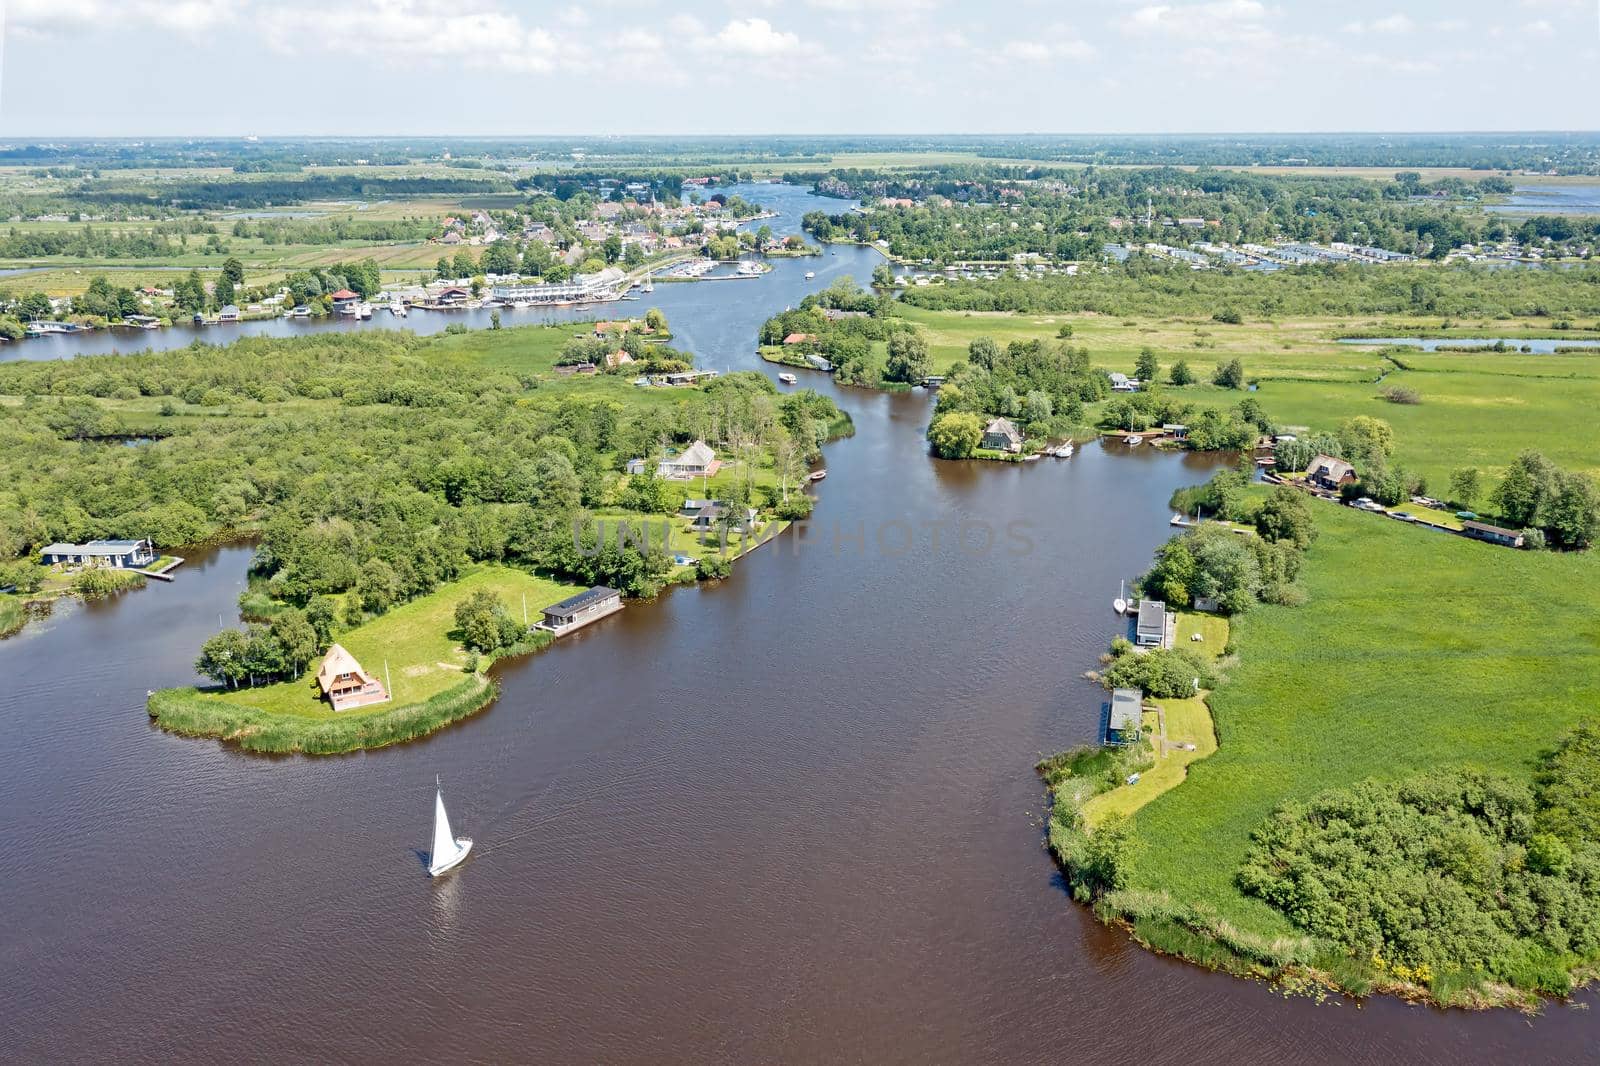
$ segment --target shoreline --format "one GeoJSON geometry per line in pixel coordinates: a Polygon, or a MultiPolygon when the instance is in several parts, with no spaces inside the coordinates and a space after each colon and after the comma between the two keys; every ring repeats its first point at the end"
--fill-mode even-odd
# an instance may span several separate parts
{"type": "MultiPolygon", "coordinates": [[[[173,735],[198,739],[212,739],[247,753],[263,755],[341,755],[380,749],[424,738],[488,709],[499,697],[499,685],[488,673],[495,665],[544,651],[559,639],[547,631],[532,628],[523,641],[493,653],[477,653],[480,666],[461,681],[421,700],[366,713],[309,716],[276,712],[221,698],[226,694],[251,691],[181,686],[149,691],[145,707],[152,724],[173,735]]],[[[740,543],[738,552],[724,556],[730,564],[792,530],[795,522],[773,518],[753,541],[740,543]]],[[[701,578],[689,573],[670,577],[655,600],[679,586],[728,579],[724,577],[701,578]]],[[[295,681],[274,683],[305,684],[310,669],[295,681]]]]}

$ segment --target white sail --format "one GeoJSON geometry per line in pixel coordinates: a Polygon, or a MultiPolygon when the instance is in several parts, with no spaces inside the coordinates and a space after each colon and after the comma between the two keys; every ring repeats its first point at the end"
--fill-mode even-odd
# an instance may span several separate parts
{"type": "Polygon", "coordinates": [[[442,790],[436,792],[435,822],[430,866],[436,870],[448,865],[455,857],[459,848],[452,834],[442,796],[442,790]]]}

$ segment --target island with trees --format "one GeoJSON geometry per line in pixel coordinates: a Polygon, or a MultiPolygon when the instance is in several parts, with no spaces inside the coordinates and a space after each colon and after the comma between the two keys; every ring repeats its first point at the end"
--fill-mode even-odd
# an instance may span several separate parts
{"type": "Polygon", "coordinates": [[[149,707],[157,723],[178,732],[223,737],[249,750],[331,752],[407,740],[478,709],[493,696],[485,670],[496,658],[537,648],[546,638],[528,625],[541,609],[586,586],[605,585],[631,598],[652,598],[673,582],[727,576],[732,560],[810,512],[805,473],[824,442],[849,431],[849,421],[828,399],[807,391],[780,396],[764,375],[745,373],[712,378],[695,387],[639,386],[693,360],[650,339],[644,327],[603,347],[638,357],[572,374],[567,359],[590,351],[597,323],[417,336],[405,333],[322,334],[290,340],[248,338],[226,346],[0,366],[0,395],[17,402],[4,407],[0,546],[11,570],[38,573],[39,546],[138,529],[163,546],[248,537],[257,547],[250,582],[239,603],[246,628],[226,628],[195,654],[216,689],[156,692],[149,707]],[[337,641],[378,675],[387,656],[391,702],[336,714],[320,702],[311,680],[321,653],[337,641]],[[686,475],[675,457],[700,449],[717,457],[686,475]]]}

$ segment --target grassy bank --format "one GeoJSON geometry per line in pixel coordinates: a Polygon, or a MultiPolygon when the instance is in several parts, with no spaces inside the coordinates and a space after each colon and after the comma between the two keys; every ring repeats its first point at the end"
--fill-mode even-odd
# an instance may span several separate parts
{"type": "MultiPolygon", "coordinates": [[[[382,746],[418,737],[478,711],[493,699],[493,685],[479,673],[465,674],[469,654],[453,634],[455,605],[479,590],[494,592],[519,619],[525,601],[529,619],[537,622],[541,609],[571,595],[577,588],[502,566],[484,566],[441,588],[334,637],[389,688],[392,701],[369,708],[335,713],[321,697],[314,677],[320,660],[312,662],[301,679],[232,691],[173,689],[152,694],[148,711],[160,726],[178,734],[220,738],[252,751],[327,754],[382,746]]],[[[479,659],[480,672],[496,658],[523,654],[549,644],[549,635],[535,632],[522,644],[479,659]]]]}
{"type": "MultiPolygon", "coordinates": [[[[1232,638],[1241,658],[1211,698],[1220,746],[1215,755],[1187,766],[1187,779],[1131,811],[1121,884],[1099,902],[1101,914],[1128,922],[1140,938],[1157,948],[1240,972],[1317,976],[1355,993],[1378,987],[1463,1005],[1529,1001],[1529,992],[1469,975],[1440,973],[1434,981],[1406,980],[1309,933],[1286,913],[1244,891],[1238,879],[1256,833],[1279,806],[1371,780],[1387,786],[1439,772],[1472,768],[1531,785],[1541,757],[1600,700],[1600,652],[1590,606],[1600,588],[1600,558],[1512,551],[1371,520],[1340,507],[1317,510],[1321,538],[1309,554],[1302,577],[1310,602],[1299,608],[1264,606],[1235,621],[1232,638]]],[[[1579,978],[1589,961],[1573,955],[1561,964],[1579,978]]]]}
{"type": "Polygon", "coordinates": [[[14,634],[23,628],[26,618],[21,599],[12,595],[0,595],[0,639],[14,634]]]}

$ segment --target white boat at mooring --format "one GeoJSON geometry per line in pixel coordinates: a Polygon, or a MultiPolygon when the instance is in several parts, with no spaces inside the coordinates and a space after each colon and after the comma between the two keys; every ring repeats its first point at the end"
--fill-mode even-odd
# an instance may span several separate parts
{"type": "Polygon", "coordinates": [[[467,856],[474,842],[470,838],[453,836],[442,796],[442,788],[436,776],[436,798],[434,831],[428,873],[436,877],[459,865],[467,856]]]}

